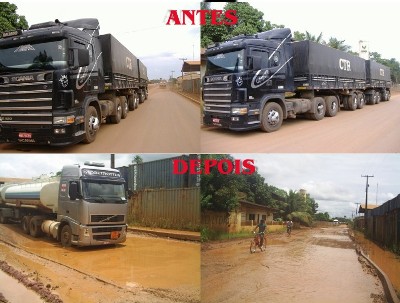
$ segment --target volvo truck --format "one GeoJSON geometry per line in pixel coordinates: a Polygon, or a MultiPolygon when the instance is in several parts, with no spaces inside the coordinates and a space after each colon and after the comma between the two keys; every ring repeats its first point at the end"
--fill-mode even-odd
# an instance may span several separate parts
{"type": "Polygon", "coordinates": [[[6,184],[0,187],[0,223],[21,223],[23,232],[34,237],[39,237],[46,234],[58,241],[65,247],[73,245],[82,246],[113,244],[121,243],[126,240],[127,226],[127,203],[125,185],[125,181],[118,170],[104,167],[104,164],[85,162],[85,165],[68,165],[64,166],[58,176],[48,178],[43,176],[30,182],[6,184]]]}

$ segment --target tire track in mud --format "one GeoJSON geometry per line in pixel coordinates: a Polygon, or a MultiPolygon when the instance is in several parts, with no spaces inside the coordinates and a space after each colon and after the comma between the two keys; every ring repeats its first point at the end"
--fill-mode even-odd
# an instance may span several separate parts
{"type": "MultiPolygon", "coordinates": [[[[78,269],[32,252],[30,252],[5,239],[0,239],[0,244],[6,247],[15,255],[29,260],[47,268],[54,268],[56,272],[62,270],[69,271],[68,275],[75,277],[80,274],[82,280],[86,280],[90,279],[101,283],[102,287],[110,287],[120,293],[119,300],[114,301],[115,297],[110,301],[100,301],[103,302],[122,302],[126,303],[133,302],[163,302],[168,303],[172,302],[193,303],[201,302],[195,298],[190,297],[184,297],[183,295],[173,291],[155,288],[144,288],[140,286],[134,286],[135,290],[123,287],[111,281],[106,280],[95,275],[87,273],[78,269]]],[[[50,289],[55,290],[60,286],[53,286],[48,282],[43,282],[39,281],[39,274],[36,270],[32,273],[36,275],[36,282],[29,278],[30,274],[24,274],[4,261],[0,261],[0,269],[21,282],[27,287],[38,293],[45,302],[52,303],[62,303],[63,301],[58,295],[51,292],[50,289]]],[[[29,268],[23,261],[18,260],[19,263],[29,268]]],[[[44,280],[51,280],[51,277],[43,276],[44,280]]],[[[73,290],[73,286],[68,290],[73,290]]]]}

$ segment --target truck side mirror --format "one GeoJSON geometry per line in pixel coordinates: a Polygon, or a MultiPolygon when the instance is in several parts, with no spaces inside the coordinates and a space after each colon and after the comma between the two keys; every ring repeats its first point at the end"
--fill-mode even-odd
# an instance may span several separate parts
{"type": "Polygon", "coordinates": [[[73,68],[75,68],[87,66],[90,64],[89,50],[85,49],[75,48],[73,50],[73,68]]]}
{"type": "Polygon", "coordinates": [[[69,194],[70,200],[75,200],[77,199],[79,195],[78,184],[77,182],[71,182],[69,185],[69,194]]]}

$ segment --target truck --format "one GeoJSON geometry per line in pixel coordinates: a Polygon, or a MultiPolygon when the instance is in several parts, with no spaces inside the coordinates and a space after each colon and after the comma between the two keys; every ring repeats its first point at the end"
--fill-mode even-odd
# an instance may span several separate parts
{"type": "Polygon", "coordinates": [[[203,81],[203,125],[208,126],[215,126],[239,131],[260,128],[266,132],[278,131],[284,119],[300,116],[315,120],[322,120],[325,116],[334,117],[340,109],[354,110],[363,108],[364,104],[374,104],[390,99],[391,76],[389,68],[372,60],[366,60],[351,54],[310,41],[293,41],[290,28],[279,28],[249,36],[241,35],[224,42],[212,45],[205,51],[206,61],[206,69],[203,81]]]}
{"type": "Polygon", "coordinates": [[[65,165],[58,176],[48,177],[40,177],[29,182],[6,184],[0,187],[0,223],[20,223],[24,233],[36,237],[47,235],[61,242],[62,246],[67,247],[72,245],[81,246],[90,246],[122,243],[126,240],[127,226],[127,202],[125,186],[125,181],[117,169],[107,168],[102,163],[85,162],[85,165],[65,165]]]}
{"type": "Polygon", "coordinates": [[[39,144],[60,146],[74,144],[79,142],[90,143],[94,141],[102,123],[108,122],[117,124],[128,115],[129,110],[134,110],[148,98],[148,79],[146,66],[111,34],[99,35],[99,20],[91,18],[62,22],[58,20],[33,25],[27,30],[16,30],[3,33],[0,39],[0,143],[39,144]]]}

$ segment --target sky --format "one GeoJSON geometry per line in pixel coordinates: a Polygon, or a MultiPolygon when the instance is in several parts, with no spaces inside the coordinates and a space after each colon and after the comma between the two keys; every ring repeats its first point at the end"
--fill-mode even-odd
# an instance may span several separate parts
{"type": "MultiPolygon", "coordinates": [[[[400,62],[400,54],[397,41],[398,31],[398,1],[392,0],[334,0],[336,1],[328,0],[324,1],[316,0],[282,0],[278,1],[264,0],[251,0],[246,2],[264,13],[264,20],[270,21],[273,24],[283,25],[292,29],[292,32],[297,31],[304,33],[307,31],[316,36],[322,32],[324,40],[329,41],[329,37],[334,37],[340,40],[345,40],[345,44],[351,46],[352,51],[359,52],[359,40],[368,41],[370,52],[377,52],[387,59],[395,58],[400,62]]],[[[226,3],[213,3],[212,8],[222,8],[226,3]]]]}
{"type": "Polygon", "coordinates": [[[368,203],[380,205],[400,194],[400,154],[230,154],[236,159],[254,159],[257,170],[265,179],[267,183],[287,191],[305,189],[319,205],[318,212],[328,212],[331,217],[350,217],[356,213],[356,203],[365,203],[366,178],[361,175],[373,175],[373,178],[369,178],[368,203]]]}
{"type": "MultiPolygon", "coordinates": [[[[22,154],[0,154],[0,177],[7,178],[25,178],[29,179],[37,177],[43,174],[49,175],[52,173],[54,174],[62,169],[63,165],[80,164],[84,164],[85,161],[90,161],[104,163],[106,167],[110,167],[111,159],[110,154],[74,154],[29,154],[29,157],[22,154]]],[[[154,161],[155,160],[180,156],[181,154],[133,154],[115,154],[115,166],[118,167],[127,166],[132,163],[132,161],[136,155],[141,156],[144,162],[154,161]]]]}
{"type": "Polygon", "coordinates": [[[200,30],[198,25],[174,26],[166,25],[170,10],[193,9],[199,9],[199,1],[187,0],[156,0],[122,1],[118,0],[110,1],[79,1],[75,0],[67,1],[17,1],[9,0],[18,7],[17,13],[24,16],[30,25],[54,20],[67,21],[82,18],[98,18],[100,25],[100,34],[112,34],[147,66],[149,79],[168,79],[173,73],[174,77],[181,75],[182,62],[181,57],[190,60],[200,60],[200,30]]]}

